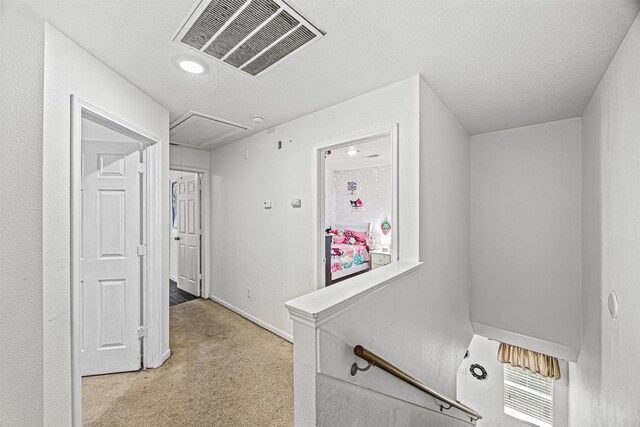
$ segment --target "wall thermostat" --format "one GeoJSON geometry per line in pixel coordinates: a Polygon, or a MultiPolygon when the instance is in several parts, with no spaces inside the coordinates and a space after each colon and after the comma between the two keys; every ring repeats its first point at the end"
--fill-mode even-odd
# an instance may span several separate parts
{"type": "Polygon", "coordinates": [[[263,203],[264,209],[271,209],[272,207],[272,202],[270,201],[264,201],[263,203]]]}
{"type": "Polygon", "coordinates": [[[294,208],[300,208],[301,206],[301,199],[292,199],[291,202],[291,206],[294,208]]]}

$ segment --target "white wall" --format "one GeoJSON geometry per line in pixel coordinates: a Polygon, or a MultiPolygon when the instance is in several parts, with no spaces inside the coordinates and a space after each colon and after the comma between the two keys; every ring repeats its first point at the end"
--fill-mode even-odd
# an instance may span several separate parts
{"type": "Polygon", "coordinates": [[[391,166],[376,166],[365,168],[327,171],[330,186],[326,187],[326,207],[327,213],[325,217],[328,226],[334,224],[347,224],[372,223],[372,229],[376,244],[380,244],[382,234],[380,224],[385,219],[391,220],[392,203],[391,198],[391,166]],[[363,201],[363,208],[353,211],[350,201],[359,198],[363,201]],[[357,182],[357,194],[351,195],[347,190],[347,182],[357,182]]]}
{"type": "Polygon", "coordinates": [[[210,165],[209,156],[210,154],[208,150],[202,150],[186,147],[175,145],[170,145],[170,168],[177,170],[180,170],[185,167],[188,168],[196,168],[204,170],[209,170],[210,165]]]}
{"type": "Polygon", "coordinates": [[[423,359],[426,366],[432,366],[426,379],[451,396],[455,396],[455,373],[472,337],[472,329],[470,323],[471,289],[469,245],[470,241],[469,202],[470,198],[469,173],[470,155],[469,134],[426,82],[421,78],[419,82],[420,104],[420,191],[419,199],[420,215],[420,260],[425,263],[417,278],[424,290],[414,296],[428,314],[419,324],[423,333],[424,345],[427,349],[423,359]]]}
{"type": "MultiPolygon", "coordinates": [[[[469,358],[464,359],[457,374],[457,399],[483,414],[483,419],[478,422],[478,427],[497,427],[501,426],[516,427],[529,427],[531,424],[504,414],[504,365],[497,360],[497,355],[499,343],[475,334],[469,347],[469,358]],[[478,380],[470,373],[469,368],[473,364],[479,364],[487,370],[487,378],[483,380],[478,380]]],[[[553,391],[554,405],[553,423],[554,427],[567,427],[568,369],[568,364],[561,361],[561,380],[554,380],[554,387],[553,391]]]]}
{"type": "MultiPolygon", "coordinates": [[[[317,370],[320,375],[340,380],[332,389],[350,390],[352,384],[426,408],[437,409],[432,398],[420,391],[376,368],[352,377],[348,368],[357,360],[362,367],[366,362],[353,357],[353,346],[361,345],[414,376],[431,387],[451,397],[456,398],[456,373],[472,334],[467,312],[459,314],[454,305],[448,305],[449,296],[440,296],[444,286],[430,280],[428,260],[417,272],[405,278],[395,279],[394,283],[374,293],[353,306],[347,311],[333,317],[320,326],[317,370]]],[[[323,390],[323,383],[318,380],[316,402],[318,413],[330,412],[343,404],[334,392],[332,398],[322,401],[322,396],[330,394],[323,390]]],[[[332,425],[356,425],[368,419],[372,426],[397,425],[383,423],[381,419],[370,418],[363,413],[359,418],[349,418],[347,413],[333,413],[334,417],[343,416],[332,425]]],[[[351,400],[359,401],[358,405],[375,413],[375,406],[366,394],[354,395],[351,400]]],[[[396,412],[396,403],[391,399],[387,399],[389,414],[396,412]]],[[[460,297],[460,288],[452,286],[450,292],[460,297]]],[[[428,425],[425,418],[419,425],[428,425]]],[[[451,414],[462,415],[453,410],[451,414]]]]}
{"type": "Polygon", "coordinates": [[[477,423],[479,427],[484,426],[497,427],[501,426],[518,427],[528,427],[532,425],[504,414],[504,374],[503,365],[497,359],[498,342],[492,341],[475,334],[469,348],[470,355],[468,359],[464,359],[457,374],[457,399],[463,402],[481,413],[484,418],[477,423]],[[469,371],[469,367],[473,364],[478,364],[484,367],[487,372],[487,379],[478,381],[469,371]]]}
{"type": "MultiPolygon", "coordinates": [[[[162,140],[161,151],[161,183],[168,182],[169,148],[169,115],[168,111],[48,24],[45,28],[44,61],[44,77],[43,197],[44,305],[44,425],[71,425],[71,418],[70,273],[70,95],[74,94],[83,100],[113,115],[162,140]]],[[[160,285],[163,290],[163,319],[164,334],[161,338],[164,351],[168,349],[168,264],[168,231],[165,225],[162,229],[161,249],[164,266],[160,285]]],[[[169,209],[158,214],[163,224],[169,224],[169,209]]],[[[168,186],[161,185],[161,201],[168,200],[168,186]]]]}
{"type": "Polygon", "coordinates": [[[214,150],[211,154],[211,173],[218,176],[219,194],[214,194],[212,203],[214,244],[214,282],[211,295],[285,336],[292,334],[292,324],[284,305],[285,301],[318,289],[314,272],[314,255],[313,234],[319,232],[312,219],[316,201],[312,200],[314,175],[313,146],[356,134],[374,127],[399,124],[400,221],[408,231],[400,242],[400,256],[416,260],[418,256],[417,180],[418,172],[418,106],[417,77],[413,77],[344,102],[214,150]],[[302,199],[302,207],[294,210],[289,203],[294,198],[302,199]],[[273,209],[263,209],[263,200],[272,200],[273,209]],[[247,286],[252,288],[253,298],[247,298],[247,286]],[[283,140],[283,149],[277,150],[278,140],[283,140]],[[248,160],[243,158],[248,150],[248,160]]]}
{"type": "MultiPolygon", "coordinates": [[[[581,119],[577,118],[471,136],[471,259],[473,295],[472,322],[511,333],[506,342],[566,358],[575,358],[581,344],[581,318],[579,301],[581,291],[581,119]],[[541,341],[559,345],[546,346],[541,341]]],[[[506,339],[479,332],[476,326],[476,333],[498,339],[506,339]]]]}
{"type": "Polygon", "coordinates": [[[0,138],[2,150],[0,156],[0,275],[2,286],[0,294],[0,426],[29,426],[42,425],[43,413],[43,345],[42,214],[42,165],[43,75],[44,27],[42,21],[23,10],[18,2],[1,1],[0,6],[0,138]]]}
{"type": "Polygon", "coordinates": [[[640,348],[640,311],[640,287],[637,282],[640,275],[640,178],[640,80],[637,75],[640,68],[640,18],[637,17],[585,111],[582,118],[583,152],[583,291],[582,295],[583,347],[577,364],[571,366],[570,421],[571,426],[594,426],[605,425],[618,426],[637,425],[640,414],[640,388],[635,377],[635,369],[640,348]],[[607,309],[607,295],[614,289],[619,296],[620,312],[617,320],[610,319],[607,309]]]}
{"type": "Polygon", "coordinates": [[[333,404],[324,406],[319,409],[317,425],[323,427],[347,426],[351,427],[394,426],[410,426],[465,427],[470,426],[466,421],[441,414],[438,409],[426,409],[406,401],[362,387],[343,382],[327,376],[319,375],[318,380],[319,390],[318,399],[322,401],[333,402],[333,404]]]}

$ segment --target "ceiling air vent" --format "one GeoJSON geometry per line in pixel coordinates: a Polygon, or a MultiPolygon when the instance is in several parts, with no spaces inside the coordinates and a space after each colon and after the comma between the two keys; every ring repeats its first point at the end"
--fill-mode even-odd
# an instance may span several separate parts
{"type": "Polygon", "coordinates": [[[197,51],[201,54],[235,68],[253,76],[259,76],[286,57],[321,38],[324,34],[282,0],[200,0],[174,37],[174,41],[197,51]]]}

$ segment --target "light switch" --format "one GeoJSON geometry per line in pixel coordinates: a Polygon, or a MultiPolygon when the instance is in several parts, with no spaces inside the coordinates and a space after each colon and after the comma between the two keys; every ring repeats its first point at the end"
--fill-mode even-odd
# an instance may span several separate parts
{"type": "Polygon", "coordinates": [[[300,208],[301,206],[301,199],[292,199],[291,202],[291,206],[294,208],[300,208]]]}
{"type": "Polygon", "coordinates": [[[270,201],[264,201],[263,204],[264,205],[264,209],[271,209],[272,207],[272,202],[270,201]]]}

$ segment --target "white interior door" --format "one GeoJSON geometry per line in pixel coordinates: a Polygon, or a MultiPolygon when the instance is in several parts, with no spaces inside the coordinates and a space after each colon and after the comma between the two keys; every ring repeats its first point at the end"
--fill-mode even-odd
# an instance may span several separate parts
{"type": "Polygon", "coordinates": [[[177,287],[196,296],[200,296],[200,239],[201,235],[200,218],[200,202],[199,179],[197,174],[190,174],[178,180],[178,193],[177,197],[178,205],[178,227],[176,239],[178,242],[177,248],[178,252],[178,280],[177,287]]]}
{"type": "Polygon", "coordinates": [[[138,165],[140,159],[139,144],[134,142],[100,142],[82,141],[82,235],[80,301],[81,313],[81,349],[80,366],[82,375],[90,375],[137,370],[141,368],[141,354],[138,328],[141,323],[141,273],[138,249],[141,239],[141,189],[138,165]]]}

